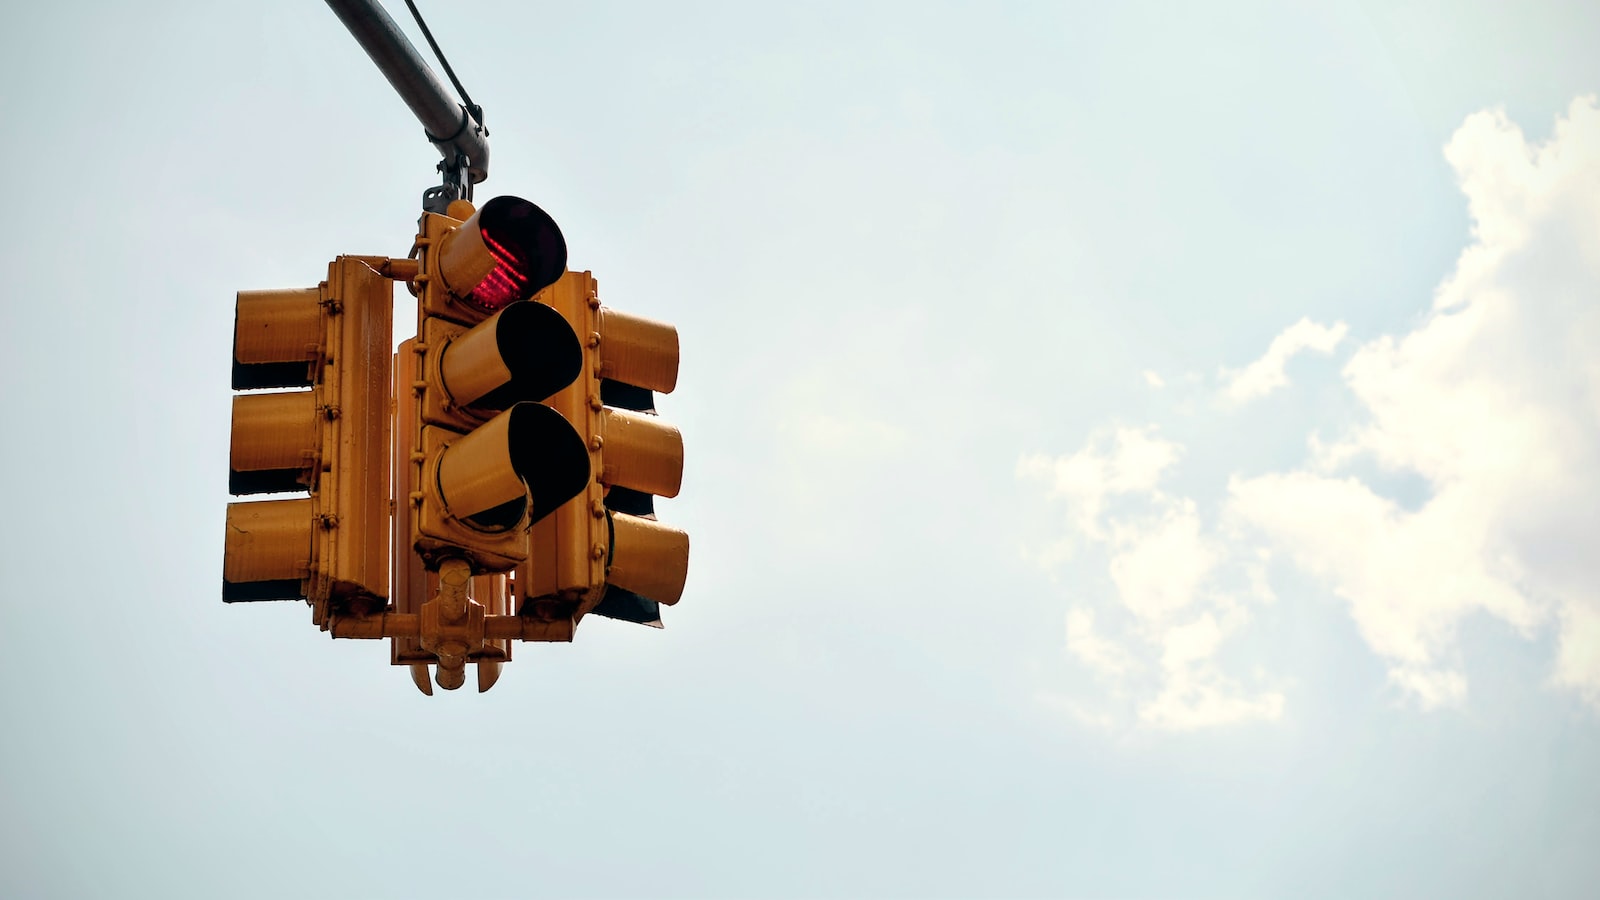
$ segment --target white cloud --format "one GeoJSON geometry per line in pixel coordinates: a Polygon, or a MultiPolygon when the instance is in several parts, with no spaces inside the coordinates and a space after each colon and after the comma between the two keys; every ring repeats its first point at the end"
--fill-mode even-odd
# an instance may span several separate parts
{"type": "Polygon", "coordinates": [[[1113,525],[1111,543],[1115,549],[1109,563],[1109,572],[1124,605],[1140,619],[1151,624],[1160,624],[1189,604],[1217,562],[1217,554],[1202,535],[1200,522],[1193,501],[1185,499],[1166,503],[1156,517],[1120,520],[1113,525]]]}
{"type": "Polygon", "coordinates": [[[1097,436],[1081,452],[1056,459],[1040,453],[1023,457],[1018,464],[1018,477],[1047,482],[1053,495],[1068,501],[1072,510],[1074,527],[1087,538],[1102,539],[1100,520],[1106,498],[1130,494],[1146,494],[1152,492],[1163,473],[1178,460],[1181,447],[1158,437],[1153,427],[1141,429],[1122,427],[1097,436]]]}
{"type": "Polygon", "coordinates": [[[1159,632],[1160,661],[1163,677],[1155,695],[1141,704],[1136,712],[1143,723],[1170,730],[1191,730],[1257,720],[1275,720],[1281,717],[1285,701],[1284,694],[1275,690],[1248,691],[1235,679],[1224,674],[1214,658],[1228,636],[1249,621],[1243,607],[1233,603],[1224,596],[1214,600],[1213,607],[1182,625],[1169,626],[1159,632]]]}
{"type": "Polygon", "coordinates": [[[1148,724],[1170,730],[1192,730],[1256,720],[1275,720],[1281,717],[1284,705],[1284,695],[1275,691],[1267,691],[1248,697],[1234,681],[1209,671],[1198,677],[1185,672],[1181,677],[1169,678],[1160,694],[1139,709],[1139,718],[1148,724]]]}
{"type": "MultiPolygon", "coordinates": [[[[1557,644],[1549,681],[1600,709],[1600,148],[1600,110],[1592,98],[1575,101],[1548,141],[1535,147],[1498,111],[1469,116],[1446,148],[1473,217],[1473,241],[1436,292],[1428,317],[1406,333],[1374,339],[1354,349],[1340,375],[1364,414],[1361,424],[1326,437],[1309,435],[1310,455],[1298,469],[1229,477],[1220,526],[1207,527],[1193,500],[1159,488],[1185,448],[1159,437],[1154,426],[1102,432],[1074,455],[1022,459],[1017,475],[1048,483],[1067,507],[1068,536],[1102,553],[1113,592],[1098,608],[1118,612],[1121,631],[1103,635],[1089,605],[1068,613],[1068,651],[1152,727],[1180,729],[1281,716],[1283,694],[1231,678],[1218,667],[1218,649],[1248,622],[1249,604],[1275,601],[1265,565],[1274,551],[1344,600],[1366,645],[1387,664],[1389,685],[1421,709],[1460,706],[1469,698],[1457,633],[1468,616],[1491,616],[1529,638],[1553,628],[1557,644]],[[1429,493],[1419,507],[1384,496],[1378,479],[1360,477],[1375,465],[1380,472],[1420,477],[1429,493]]],[[[1286,385],[1285,364],[1302,350],[1332,354],[1346,337],[1346,327],[1301,320],[1276,337],[1262,357],[1239,371],[1224,370],[1223,400],[1244,403],[1286,385]]]]}
{"type": "Polygon", "coordinates": [[[1423,667],[1414,667],[1402,664],[1392,667],[1388,673],[1388,681],[1415,700],[1422,709],[1429,709],[1445,706],[1461,706],[1466,698],[1467,685],[1465,677],[1459,672],[1423,667]]]}
{"type": "MultiPolygon", "coordinates": [[[[1120,428],[1096,435],[1082,451],[1057,458],[1040,455],[1026,456],[1018,465],[1018,477],[1048,483],[1054,496],[1065,501],[1069,535],[1103,552],[1116,601],[1100,605],[1123,615],[1115,638],[1098,627],[1095,607],[1077,604],[1066,613],[1066,652],[1112,692],[1127,714],[1155,728],[1185,730],[1281,715],[1283,697],[1271,691],[1252,696],[1218,669],[1214,657],[1225,638],[1248,620],[1244,607],[1226,594],[1212,589],[1226,561],[1214,538],[1207,534],[1192,498],[1169,496],[1158,487],[1163,476],[1181,456],[1182,447],[1158,437],[1153,429],[1120,428]]],[[[1056,698],[1049,702],[1089,725],[1109,727],[1111,713],[1086,714],[1081,704],[1056,698]]],[[[1063,561],[1059,540],[1034,558],[1048,570],[1063,561]]]]}
{"type": "Polygon", "coordinates": [[[1162,637],[1162,666],[1170,670],[1181,670],[1195,663],[1210,659],[1227,633],[1214,615],[1206,613],[1188,624],[1168,629],[1162,637]]]}
{"type": "Polygon", "coordinates": [[[1264,396],[1288,384],[1286,367],[1291,358],[1306,350],[1326,355],[1332,353],[1347,333],[1347,326],[1342,322],[1323,326],[1304,317],[1277,336],[1271,343],[1264,355],[1240,370],[1221,369],[1220,375],[1223,380],[1222,397],[1227,404],[1236,406],[1264,396]]]}
{"type": "Polygon", "coordinates": [[[1101,677],[1116,679],[1137,668],[1137,662],[1131,654],[1119,644],[1100,635],[1095,628],[1093,610],[1082,607],[1075,607],[1068,612],[1066,619],[1066,645],[1068,652],[1101,677]]]}
{"type": "MultiPolygon", "coordinates": [[[[1231,511],[1260,530],[1290,553],[1291,560],[1347,601],[1360,632],[1373,650],[1409,674],[1394,680],[1403,687],[1420,684],[1424,674],[1439,678],[1455,674],[1448,661],[1458,621],[1474,609],[1489,612],[1527,629],[1538,619],[1535,610],[1512,584],[1512,574],[1485,557],[1483,518],[1445,497],[1437,497],[1417,513],[1409,513],[1357,480],[1299,472],[1236,480],[1230,485],[1231,511]]],[[[1464,691],[1416,691],[1425,706],[1464,698],[1464,691]]]]}
{"type": "Polygon", "coordinates": [[[1145,381],[1148,386],[1154,389],[1160,389],[1166,386],[1166,381],[1156,372],[1152,370],[1146,370],[1142,373],[1145,381]]]}
{"type": "Polygon", "coordinates": [[[1553,681],[1558,685],[1576,690],[1592,705],[1600,708],[1600,611],[1593,602],[1586,603],[1579,601],[1566,603],[1560,612],[1561,634],[1553,681]]]}
{"type": "Polygon", "coordinates": [[[1425,707],[1462,703],[1468,691],[1465,677],[1451,660],[1457,624],[1473,612],[1494,616],[1529,634],[1546,620],[1555,622],[1559,644],[1552,679],[1600,707],[1600,303],[1600,112],[1592,100],[1579,100],[1543,146],[1532,146],[1501,112],[1475,113],[1454,135],[1445,152],[1469,201],[1475,237],[1435,296],[1431,315],[1408,335],[1380,338],[1358,348],[1343,371],[1345,382],[1370,415],[1365,425],[1315,450],[1309,470],[1233,480],[1230,508],[1347,600],[1364,639],[1391,665],[1390,681],[1425,707]],[[1422,475],[1434,493],[1419,510],[1406,511],[1354,478],[1335,476],[1344,465],[1365,458],[1386,469],[1422,475]]]}

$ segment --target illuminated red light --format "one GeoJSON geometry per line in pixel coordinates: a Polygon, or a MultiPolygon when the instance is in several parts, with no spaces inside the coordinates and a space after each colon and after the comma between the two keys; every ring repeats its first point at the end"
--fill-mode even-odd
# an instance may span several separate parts
{"type": "Polygon", "coordinates": [[[520,258],[513,249],[495,240],[494,236],[485,231],[483,235],[484,242],[497,262],[497,266],[472,292],[471,299],[477,305],[492,312],[532,295],[535,291],[527,291],[529,279],[526,269],[526,261],[520,258]]]}
{"type": "Polygon", "coordinates": [[[487,311],[495,312],[513,303],[527,299],[559,279],[566,269],[567,253],[564,238],[554,220],[535,204],[515,197],[498,197],[488,201],[475,217],[483,242],[495,260],[496,266],[471,292],[466,300],[487,311]]]}

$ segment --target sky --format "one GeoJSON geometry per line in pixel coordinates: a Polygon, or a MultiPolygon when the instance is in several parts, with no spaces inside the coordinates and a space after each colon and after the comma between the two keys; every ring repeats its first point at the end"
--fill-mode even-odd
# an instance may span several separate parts
{"type": "Polygon", "coordinates": [[[609,306],[676,324],[683,353],[677,390],[657,403],[687,444],[682,493],[657,510],[693,540],[687,590],[660,630],[587,617],[571,644],[520,644],[493,691],[418,693],[381,642],[328,640],[301,603],[223,605],[220,592],[234,292],[315,285],[336,254],[406,255],[437,157],[418,123],[322,3],[13,4],[0,35],[0,117],[12,212],[1,220],[3,417],[0,623],[11,674],[0,685],[0,893],[8,896],[1075,897],[1593,897],[1600,881],[1600,216],[1600,9],[1584,2],[545,4],[421,1],[422,11],[490,127],[493,156],[479,199],[514,193],[550,211],[609,306]]]}

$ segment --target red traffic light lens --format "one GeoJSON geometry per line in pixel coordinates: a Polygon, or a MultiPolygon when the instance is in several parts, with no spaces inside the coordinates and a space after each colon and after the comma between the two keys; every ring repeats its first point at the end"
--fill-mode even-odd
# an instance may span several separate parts
{"type": "Polygon", "coordinates": [[[514,197],[505,196],[491,199],[474,217],[485,246],[494,259],[495,267],[464,299],[484,310],[493,312],[530,297],[557,281],[566,270],[567,249],[563,235],[554,220],[534,203],[514,197]]]}

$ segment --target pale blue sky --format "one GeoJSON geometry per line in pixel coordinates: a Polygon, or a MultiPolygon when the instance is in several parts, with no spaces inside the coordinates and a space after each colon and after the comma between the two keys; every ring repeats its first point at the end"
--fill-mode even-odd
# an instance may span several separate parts
{"type": "Polygon", "coordinates": [[[587,618],[572,645],[521,645],[493,691],[421,697],[379,642],[328,641],[301,605],[220,603],[232,303],[236,290],[314,285],[337,253],[406,254],[436,156],[416,123],[325,4],[14,4],[0,37],[9,214],[0,220],[5,428],[0,633],[11,641],[0,710],[0,893],[9,896],[1590,897],[1600,876],[1600,626],[1594,541],[1600,497],[1600,133],[1598,12],[1582,3],[419,4],[492,129],[492,171],[479,199],[511,192],[549,209],[609,305],[676,323],[684,352],[678,390],[659,403],[688,446],[683,491],[659,510],[694,540],[688,588],[661,631],[587,618]]]}

